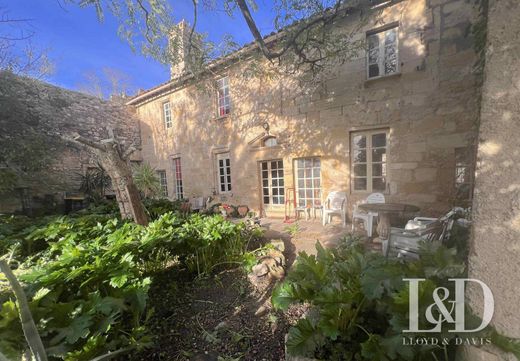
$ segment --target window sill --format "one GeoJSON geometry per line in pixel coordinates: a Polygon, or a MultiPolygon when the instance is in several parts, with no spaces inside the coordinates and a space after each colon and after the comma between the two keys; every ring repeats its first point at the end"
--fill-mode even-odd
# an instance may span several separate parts
{"type": "Polygon", "coordinates": [[[401,77],[402,73],[401,72],[397,72],[392,74],[375,77],[369,78],[365,80],[365,85],[367,85],[381,81],[386,79],[390,79],[397,78],[401,77]]]}
{"type": "Polygon", "coordinates": [[[230,119],[231,114],[232,113],[221,116],[216,117],[211,120],[215,121],[224,121],[228,119],[229,117],[230,119]]]}
{"type": "Polygon", "coordinates": [[[350,194],[355,195],[367,196],[373,193],[381,193],[385,195],[390,195],[390,191],[386,190],[385,191],[381,191],[373,190],[375,191],[357,190],[351,190],[350,194]]]}

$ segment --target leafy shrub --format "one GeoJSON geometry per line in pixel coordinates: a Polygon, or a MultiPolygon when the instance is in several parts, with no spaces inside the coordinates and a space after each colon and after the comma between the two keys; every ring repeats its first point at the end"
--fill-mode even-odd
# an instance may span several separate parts
{"type": "Polygon", "coordinates": [[[17,216],[12,215],[8,216],[0,216],[0,255],[8,253],[24,258],[42,250],[46,247],[46,243],[42,242],[38,239],[33,239],[29,237],[34,231],[43,226],[54,219],[56,217],[47,217],[34,219],[24,216],[17,216]]]}
{"type": "MultiPolygon", "coordinates": [[[[108,219],[106,215],[93,214],[79,217],[62,217],[54,219],[44,227],[22,231],[17,228],[12,231],[24,232],[24,241],[43,242],[47,246],[32,258],[27,259],[18,269],[18,277],[25,285],[25,291],[30,300],[30,308],[47,351],[50,355],[68,360],[84,360],[121,348],[146,346],[150,339],[144,325],[149,313],[146,308],[149,286],[154,273],[161,270],[173,261],[184,262],[193,272],[208,273],[219,268],[241,265],[248,261],[247,243],[259,234],[242,224],[234,224],[224,220],[219,216],[206,217],[196,214],[184,217],[169,211],[145,227],[116,219],[108,219]]],[[[24,351],[25,343],[16,308],[11,296],[0,289],[0,326],[0,350],[10,356],[19,356],[24,351]]]]}
{"type": "Polygon", "coordinates": [[[73,213],[69,214],[69,216],[74,217],[95,214],[101,215],[105,215],[109,216],[113,218],[120,216],[119,208],[116,200],[103,200],[96,203],[92,203],[86,208],[77,211],[73,213]]]}
{"type": "Polygon", "coordinates": [[[161,195],[161,188],[160,181],[157,174],[156,170],[151,165],[147,163],[143,163],[133,167],[133,175],[134,183],[144,198],[152,198],[161,195]]]}
{"type": "Polygon", "coordinates": [[[144,205],[147,213],[149,217],[153,220],[158,218],[162,215],[169,212],[182,212],[182,204],[186,202],[183,200],[177,200],[171,201],[165,198],[161,199],[152,199],[148,198],[143,200],[144,205]]]}
{"type": "Polygon", "coordinates": [[[241,265],[244,261],[244,256],[248,251],[250,242],[259,237],[260,233],[252,231],[256,228],[247,227],[244,223],[235,224],[224,220],[220,215],[216,215],[208,217],[197,214],[192,214],[179,230],[179,237],[184,240],[184,244],[188,246],[186,263],[191,271],[195,271],[199,274],[209,274],[218,267],[223,268],[229,268],[230,265],[241,265]]]}
{"type": "Polygon", "coordinates": [[[108,174],[100,164],[98,163],[96,167],[92,168],[89,168],[85,174],[80,174],[81,182],[79,190],[85,194],[88,201],[96,203],[102,202],[105,196],[106,189],[110,187],[111,180],[108,174]]]}
{"type": "MultiPolygon", "coordinates": [[[[290,353],[330,360],[368,360],[372,361],[385,360],[443,360],[446,353],[451,354],[452,350],[441,346],[402,346],[403,330],[408,329],[409,290],[402,278],[423,278],[427,280],[420,284],[420,306],[425,307],[433,302],[432,291],[437,287],[442,286],[452,290],[452,284],[447,279],[464,276],[465,268],[454,249],[423,247],[420,261],[403,263],[396,259],[387,259],[378,253],[365,251],[363,245],[354,239],[349,239],[336,249],[326,250],[317,242],[317,255],[308,255],[304,252],[300,254],[286,281],[275,289],[272,300],[275,306],[284,309],[294,302],[307,302],[314,307],[314,311],[300,321],[290,330],[287,345],[290,353]]],[[[455,335],[446,333],[429,335],[438,338],[445,337],[452,339],[455,335]]],[[[426,328],[426,321],[421,319],[420,326],[426,328]]],[[[425,308],[418,313],[424,315],[425,308]]]]}

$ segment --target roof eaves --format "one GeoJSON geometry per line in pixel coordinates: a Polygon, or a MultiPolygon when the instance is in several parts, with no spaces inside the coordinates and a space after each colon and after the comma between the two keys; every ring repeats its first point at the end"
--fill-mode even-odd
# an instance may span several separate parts
{"type": "MultiPolygon", "coordinates": [[[[128,101],[125,105],[136,105],[141,103],[152,97],[156,96],[172,89],[178,88],[196,77],[192,74],[186,74],[167,81],[142,93],[137,95],[128,101]]],[[[209,71],[210,70],[223,66],[239,57],[240,56],[256,50],[258,47],[256,40],[245,45],[231,53],[211,61],[207,66],[209,71]]],[[[280,38],[283,34],[284,29],[269,34],[263,37],[266,43],[270,43],[280,38]]]]}

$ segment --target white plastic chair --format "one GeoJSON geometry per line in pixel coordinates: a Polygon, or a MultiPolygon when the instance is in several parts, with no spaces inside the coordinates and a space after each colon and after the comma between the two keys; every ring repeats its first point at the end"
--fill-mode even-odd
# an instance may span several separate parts
{"type": "Polygon", "coordinates": [[[337,215],[341,216],[342,220],[343,227],[347,226],[346,225],[346,214],[347,196],[346,192],[332,191],[334,192],[330,192],[323,206],[322,214],[323,226],[331,222],[331,218],[333,215],[337,215]]]}
{"type": "MultiPolygon", "coordinates": [[[[357,204],[353,210],[352,221],[352,231],[354,231],[355,221],[356,219],[360,219],[363,221],[365,229],[367,232],[368,237],[372,237],[373,229],[374,218],[378,217],[378,213],[374,212],[366,212],[358,209],[357,204]]],[[[385,196],[381,193],[371,193],[363,203],[368,203],[372,204],[379,203],[385,203],[385,196]]]]}

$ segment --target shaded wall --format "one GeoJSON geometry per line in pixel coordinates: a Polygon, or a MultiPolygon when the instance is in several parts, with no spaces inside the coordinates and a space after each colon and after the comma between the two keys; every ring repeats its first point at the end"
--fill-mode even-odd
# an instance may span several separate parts
{"type": "MultiPolygon", "coordinates": [[[[502,333],[513,338],[520,338],[520,314],[517,309],[520,298],[520,112],[520,2],[516,0],[491,0],[489,4],[488,21],[488,36],[484,82],[482,96],[481,115],[479,136],[478,159],[474,205],[474,223],[469,264],[470,277],[480,279],[490,287],[494,295],[495,303],[495,312],[492,324],[502,333]]],[[[512,356],[501,355],[496,349],[485,350],[469,349],[466,360],[475,361],[514,360],[512,356]]],[[[481,310],[482,299],[480,293],[473,289],[468,294],[476,310],[481,310]]]]}
{"type": "MultiPolygon", "coordinates": [[[[25,77],[21,77],[5,71],[0,73],[0,141],[3,148],[0,152],[0,157],[13,150],[22,152],[25,158],[34,162],[38,154],[44,154],[39,171],[30,171],[21,178],[16,186],[25,188],[29,193],[28,197],[35,207],[60,207],[66,192],[78,192],[82,177],[88,167],[96,167],[96,160],[88,150],[73,143],[67,143],[61,136],[70,136],[76,133],[93,140],[100,140],[108,137],[107,127],[111,127],[118,138],[129,144],[140,143],[138,123],[133,110],[121,103],[107,102],[95,97],[57,87],[46,83],[25,77]],[[42,153],[33,153],[24,149],[41,143],[42,153]]],[[[20,211],[22,207],[19,190],[0,195],[0,213],[20,211]]],[[[23,160],[15,165],[23,168],[23,160]]]]}

